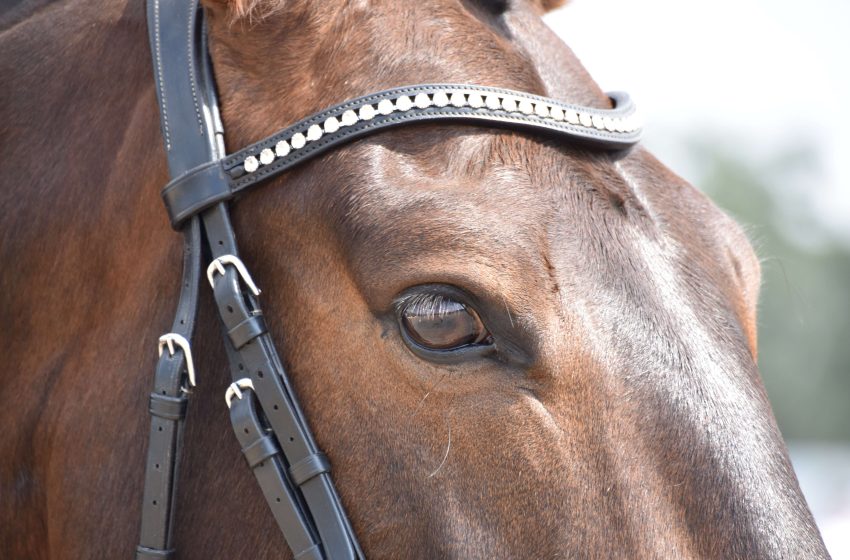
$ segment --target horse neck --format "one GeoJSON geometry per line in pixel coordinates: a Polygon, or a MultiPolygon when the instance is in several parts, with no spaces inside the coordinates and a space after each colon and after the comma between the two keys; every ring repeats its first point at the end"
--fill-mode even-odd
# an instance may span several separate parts
{"type": "Polygon", "coordinates": [[[132,465],[142,465],[142,447],[131,443],[143,430],[146,391],[156,355],[156,335],[168,326],[180,278],[180,240],[170,229],[157,192],[167,178],[147,43],[144,4],[133,1],[105,3],[98,0],[78,0],[44,6],[17,6],[17,20],[0,32],[0,74],[15,80],[3,88],[0,115],[0,258],[11,265],[0,269],[0,329],[9,367],[4,374],[4,383],[19,390],[0,392],[0,424],[14,426],[21,437],[0,440],[0,469],[33,482],[16,489],[14,499],[0,502],[0,525],[17,527],[30,537],[0,548],[14,557],[41,557],[49,539],[71,556],[87,556],[86,545],[97,541],[101,532],[114,534],[116,541],[133,542],[137,530],[133,505],[140,494],[141,478],[126,481],[132,465]],[[65,535],[73,511],[94,511],[101,506],[75,486],[65,488],[50,475],[54,465],[91,465],[92,456],[117,463],[96,482],[105,495],[124,496],[131,508],[105,503],[102,519],[110,528],[82,527],[65,535]],[[126,458],[107,459],[119,447],[126,458]]]}
{"type": "Polygon", "coordinates": [[[0,196],[5,210],[1,218],[4,231],[15,233],[2,248],[3,257],[19,264],[17,282],[34,288],[9,303],[28,315],[44,310],[70,319],[57,326],[45,316],[44,323],[55,334],[72,336],[88,326],[83,319],[99,312],[114,314],[104,305],[116,305],[118,296],[129,294],[150,268],[140,255],[152,253],[153,244],[171,245],[156,186],[166,179],[146,41],[144,6],[136,2],[104,4],[95,0],[79,0],[73,3],[53,5],[35,12],[0,34],[0,47],[8,64],[14,62],[19,70],[3,74],[16,76],[18,83],[5,91],[5,102],[0,104],[0,122],[5,123],[0,149],[4,183],[0,196]]]}

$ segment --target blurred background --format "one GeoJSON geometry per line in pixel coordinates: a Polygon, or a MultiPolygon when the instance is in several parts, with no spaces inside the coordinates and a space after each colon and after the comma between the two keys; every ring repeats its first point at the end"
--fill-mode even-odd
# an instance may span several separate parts
{"type": "Polygon", "coordinates": [[[603,89],[629,91],[648,125],[644,144],[671,168],[697,186],[746,227],[761,259],[763,277],[759,321],[759,362],[764,381],[802,486],[834,560],[850,560],[850,161],[850,32],[850,2],[843,0],[719,0],[704,2],[673,0],[572,0],[569,5],[546,16],[549,24],[576,53],[603,89]]]}

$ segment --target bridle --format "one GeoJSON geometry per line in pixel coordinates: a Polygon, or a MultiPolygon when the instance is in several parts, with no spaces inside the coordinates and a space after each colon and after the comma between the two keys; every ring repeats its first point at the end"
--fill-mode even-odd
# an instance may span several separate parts
{"type": "Polygon", "coordinates": [[[296,559],[347,559],[364,557],[330,477],[330,461],[318,448],[270,337],[258,302],[259,290],[240,258],[226,203],[237,194],[333,148],[385,128],[423,121],[458,122],[538,131],[592,147],[610,150],[626,150],[638,142],[641,130],[627,95],[609,94],[616,108],[605,110],[577,106],[526,93],[471,85],[424,84],[397,88],[350,100],[307,118],[233,154],[225,156],[223,127],[220,118],[202,10],[196,0],[147,0],[147,18],[162,129],[171,180],[161,192],[173,227],[184,234],[183,280],[172,331],[159,338],[159,356],[149,403],[151,423],[146,463],[140,543],[136,550],[136,560],[174,558],[172,544],[177,478],[189,392],[196,382],[190,344],[197,312],[202,258],[210,258],[207,274],[226,335],[225,345],[234,381],[224,394],[234,431],[276,521],[296,559]]]}

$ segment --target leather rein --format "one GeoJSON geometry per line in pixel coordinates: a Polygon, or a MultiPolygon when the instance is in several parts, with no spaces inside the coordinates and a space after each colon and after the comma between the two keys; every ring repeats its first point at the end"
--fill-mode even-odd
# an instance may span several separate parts
{"type": "Polygon", "coordinates": [[[240,258],[226,203],[236,194],[342,144],[389,127],[424,121],[454,122],[523,129],[606,150],[625,150],[639,142],[641,130],[627,94],[609,93],[615,108],[606,110],[578,106],[526,93],[472,85],[426,84],[396,88],[349,100],[309,117],[231,155],[226,154],[202,9],[196,0],[147,0],[147,19],[162,130],[171,180],[161,192],[173,227],[184,234],[184,254],[181,290],[171,331],[159,338],[159,353],[149,405],[151,421],[146,463],[140,539],[134,558],[141,560],[175,558],[173,543],[177,480],[188,400],[196,380],[190,345],[197,313],[202,260],[210,260],[206,272],[226,336],[225,343],[233,381],[224,394],[234,432],[275,519],[296,560],[360,559],[364,557],[330,476],[330,462],[316,444],[266,326],[258,300],[260,292],[240,258]]]}

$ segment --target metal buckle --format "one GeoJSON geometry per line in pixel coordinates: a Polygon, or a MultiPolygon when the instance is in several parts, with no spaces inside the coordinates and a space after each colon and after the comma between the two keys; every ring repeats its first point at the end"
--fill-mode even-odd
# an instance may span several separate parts
{"type": "Polygon", "coordinates": [[[196,385],[194,368],[189,341],[178,333],[168,333],[163,335],[159,338],[158,351],[160,358],[166,345],[169,351],[169,355],[173,356],[175,353],[174,343],[183,350],[186,362],[186,367],[190,385],[193,387],[196,385]]]}
{"type": "Polygon", "coordinates": [[[248,389],[254,390],[253,384],[250,378],[242,378],[232,383],[226,391],[225,396],[226,405],[230,410],[232,403],[233,396],[241,400],[243,395],[241,390],[248,389]]]}
{"type": "Polygon", "coordinates": [[[214,273],[217,272],[223,276],[225,273],[224,265],[229,264],[234,266],[244,282],[255,296],[260,296],[260,291],[254,282],[243,262],[237,257],[233,255],[224,255],[210,262],[207,271],[207,276],[210,284],[214,289],[214,273]]]}

